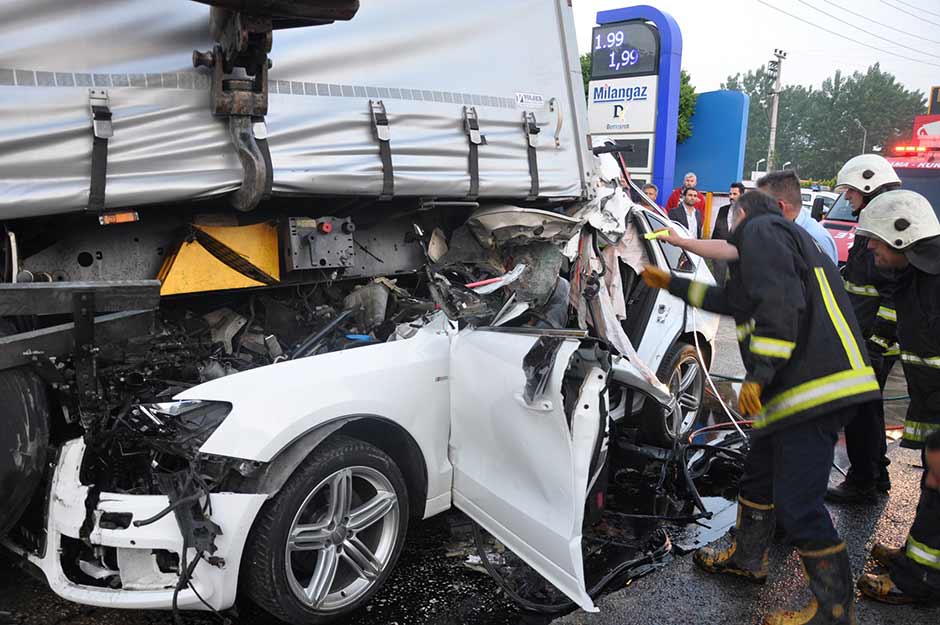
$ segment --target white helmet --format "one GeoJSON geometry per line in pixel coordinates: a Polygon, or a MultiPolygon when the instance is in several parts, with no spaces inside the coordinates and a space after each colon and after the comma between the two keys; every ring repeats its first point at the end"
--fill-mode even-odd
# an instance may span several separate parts
{"type": "Polygon", "coordinates": [[[903,250],[920,241],[940,235],[940,222],[929,202],[924,196],[909,190],[892,190],[876,196],[861,213],[856,231],[860,235],[877,238],[896,250],[903,250]]]}
{"type": "Polygon", "coordinates": [[[847,188],[852,188],[865,195],[869,195],[888,184],[900,184],[900,180],[891,164],[883,156],[872,154],[864,154],[849,159],[840,170],[837,176],[835,191],[843,191],[847,188]]]}

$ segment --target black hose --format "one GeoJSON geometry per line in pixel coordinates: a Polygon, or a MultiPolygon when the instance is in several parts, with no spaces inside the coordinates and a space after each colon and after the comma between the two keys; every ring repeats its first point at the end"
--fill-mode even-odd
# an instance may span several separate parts
{"type": "Polygon", "coordinates": [[[174,502],[155,515],[147,519],[139,521],[134,521],[133,524],[136,527],[142,527],[154,523],[180,507],[187,504],[196,502],[202,497],[204,493],[198,492],[178,500],[174,502]]]}
{"type": "Polygon", "coordinates": [[[688,454],[689,448],[687,446],[682,448],[680,454],[682,462],[682,471],[689,492],[692,497],[694,505],[701,511],[705,519],[711,519],[713,515],[705,506],[691,476],[688,464],[688,454]]]}
{"type": "Polygon", "coordinates": [[[307,355],[310,348],[320,340],[331,332],[337,327],[354,312],[352,309],[346,309],[339,313],[336,317],[306,339],[297,347],[292,355],[294,359],[303,357],[307,355]]]}

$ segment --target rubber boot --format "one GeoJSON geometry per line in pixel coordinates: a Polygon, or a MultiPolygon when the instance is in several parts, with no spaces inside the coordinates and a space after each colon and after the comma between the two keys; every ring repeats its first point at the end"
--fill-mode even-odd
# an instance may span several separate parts
{"type": "Polygon", "coordinates": [[[871,558],[879,564],[889,568],[894,560],[903,553],[903,549],[890,547],[882,543],[877,543],[872,547],[871,554],[871,558]]]}
{"type": "Polygon", "coordinates": [[[891,486],[890,474],[886,466],[881,466],[879,476],[875,483],[876,491],[883,494],[889,493],[891,486]]]}
{"type": "Polygon", "coordinates": [[[857,586],[865,596],[880,602],[893,605],[905,605],[915,603],[916,599],[906,594],[895,585],[889,574],[877,574],[866,573],[861,576],[858,581],[857,586]]]}
{"type": "Polygon", "coordinates": [[[818,551],[800,552],[801,557],[813,598],[807,606],[798,611],[782,611],[774,613],[765,618],[764,625],[855,625],[856,621],[855,615],[854,594],[850,564],[845,543],[818,551]]]}
{"type": "Polygon", "coordinates": [[[769,546],[774,533],[775,519],[773,505],[764,505],[753,503],[739,496],[737,521],[733,536],[730,532],[713,544],[698,550],[693,557],[693,561],[702,569],[710,573],[721,573],[739,576],[757,583],[765,583],[768,571],[768,560],[769,546]]]}

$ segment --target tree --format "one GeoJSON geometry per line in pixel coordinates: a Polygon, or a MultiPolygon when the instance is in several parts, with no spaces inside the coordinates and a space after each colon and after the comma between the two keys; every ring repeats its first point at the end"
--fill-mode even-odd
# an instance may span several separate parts
{"type": "Polygon", "coordinates": [[[591,63],[592,57],[588,52],[580,56],[581,71],[584,89],[585,98],[587,98],[588,94],[591,70],[591,63]]]}
{"type": "MultiPolygon", "coordinates": [[[[691,85],[690,76],[687,71],[681,70],[680,93],[678,116],[677,143],[681,143],[691,136],[693,130],[691,118],[694,113],[697,96],[694,86],[691,85]]],[[[586,53],[580,56],[581,70],[585,96],[587,99],[589,86],[591,69],[591,55],[586,53]]]]}
{"type": "Polygon", "coordinates": [[[681,70],[680,87],[680,94],[678,110],[678,118],[677,143],[682,143],[692,135],[693,129],[691,119],[694,114],[697,97],[694,86],[691,85],[690,76],[686,70],[681,70]]]}
{"type": "MultiPolygon", "coordinates": [[[[856,72],[846,78],[839,69],[817,89],[800,86],[787,86],[781,90],[776,143],[775,163],[792,162],[803,178],[832,178],[846,160],[861,152],[863,132],[858,126],[856,119],[868,130],[866,151],[888,149],[893,142],[910,134],[914,115],[924,111],[926,100],[922,92],[908,90],[876,63],[865,72],[856,72]]],[[[744,91],[751,97],[745,159],[748,172],[760,158],[766,158],[769,138],[770,99],[772,80],[764,65],[757,69],[729,77],[722,88],[744,91]]]]}

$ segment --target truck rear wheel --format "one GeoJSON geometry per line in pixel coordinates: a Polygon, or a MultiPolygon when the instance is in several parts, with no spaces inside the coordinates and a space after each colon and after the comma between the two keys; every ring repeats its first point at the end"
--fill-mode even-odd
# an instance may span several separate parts
{"type": "MultiPolygon", "coordinates": [[[[0,494],[0,537],[8,533],[22,515],[43,478],[49,438],[50,415],[46,390],[38,377],[26,368],[0,371],[0,494]]],[[[9,334],[6,328],[1,328],[0,335],[9,334]]]]}

